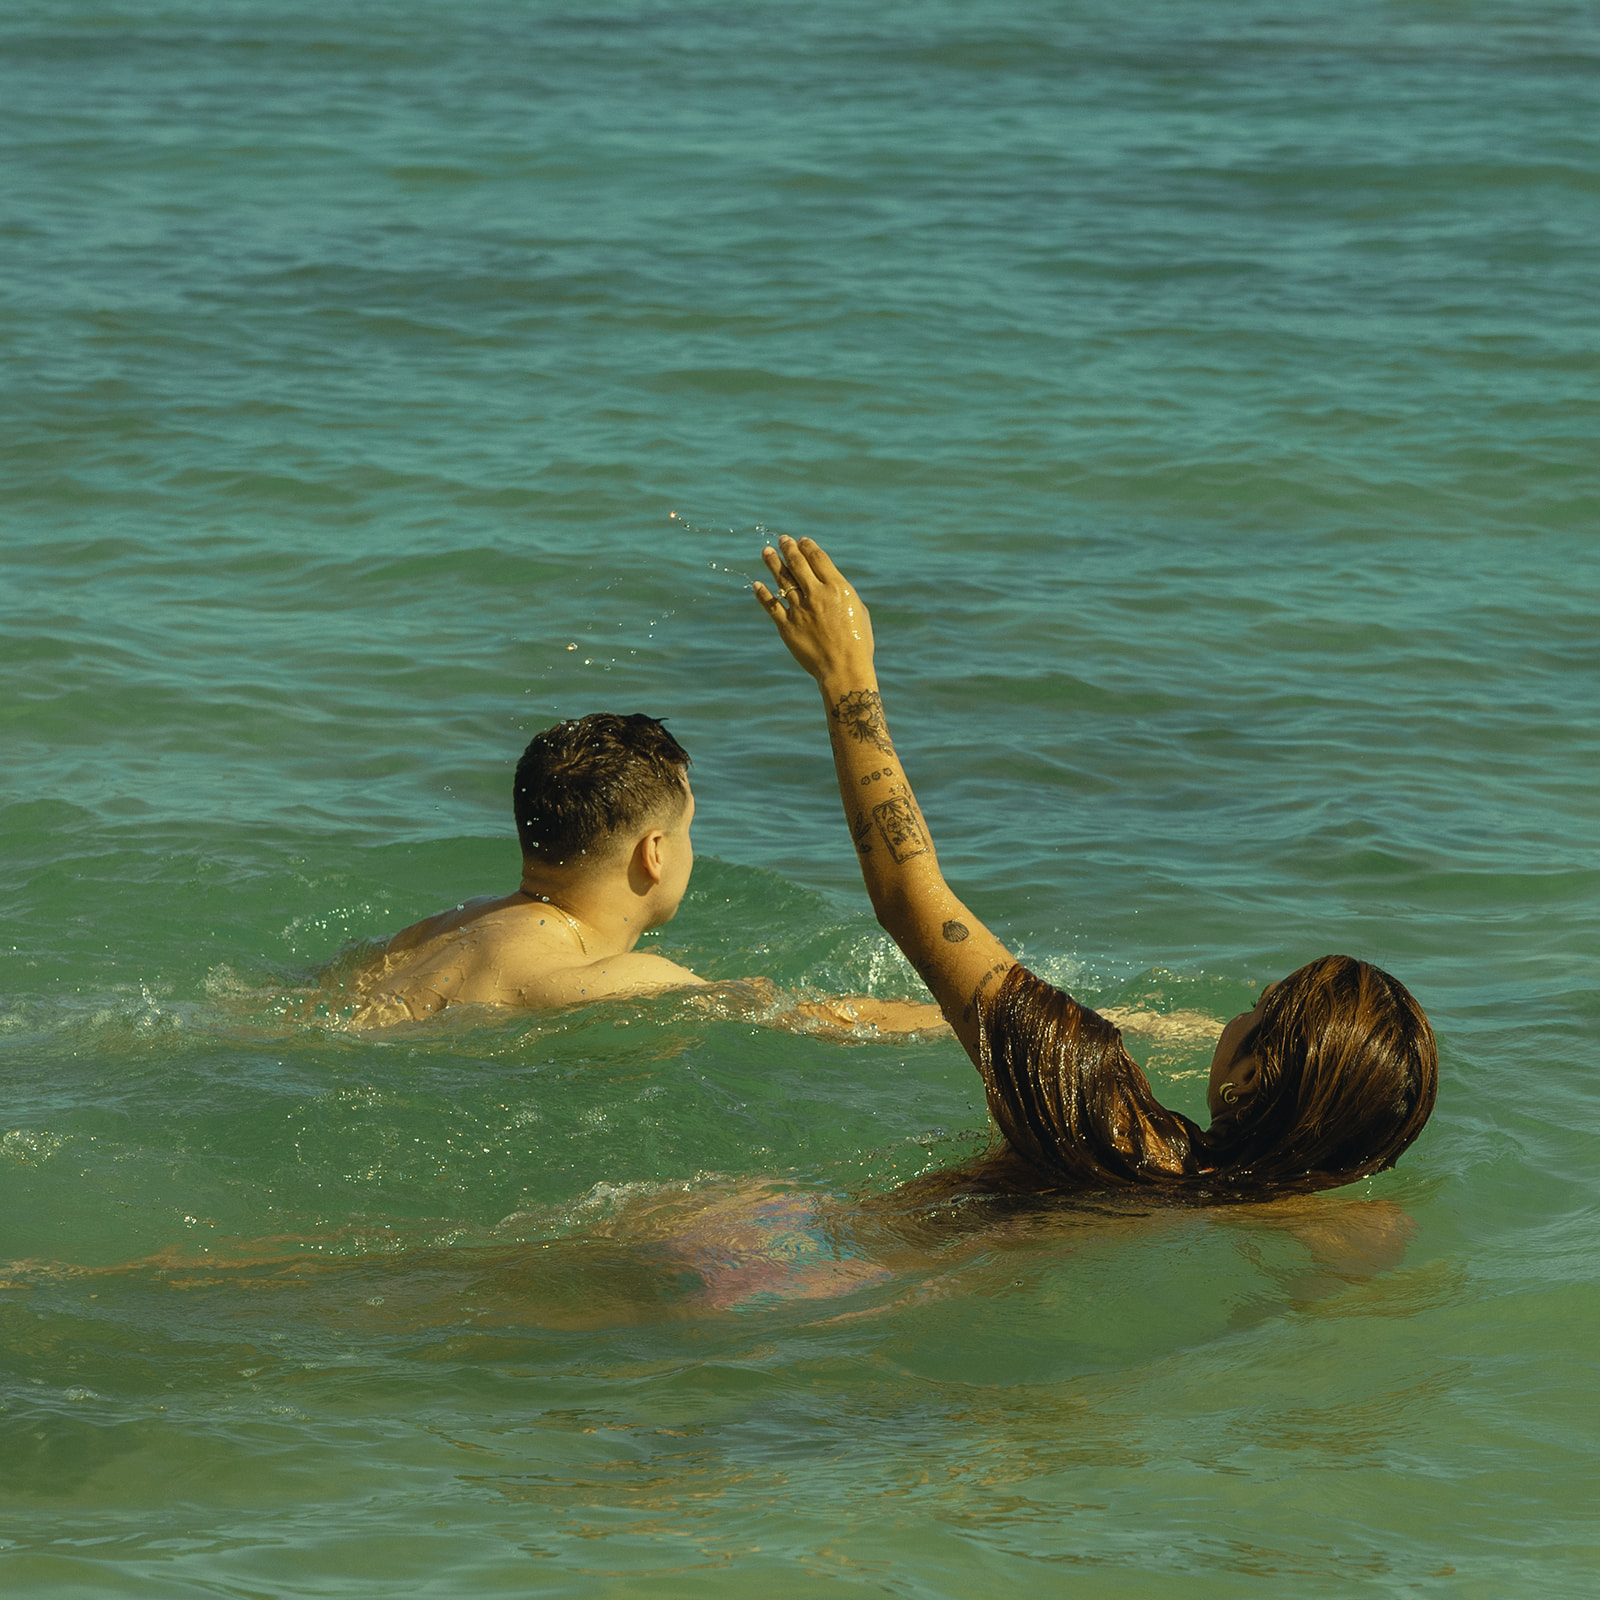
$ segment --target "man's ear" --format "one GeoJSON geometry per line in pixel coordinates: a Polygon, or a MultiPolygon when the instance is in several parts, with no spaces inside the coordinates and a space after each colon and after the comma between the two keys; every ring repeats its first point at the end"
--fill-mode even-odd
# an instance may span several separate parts
{"type": "Polygon", "coordinates": [[[659,829],[653,829],[642,835],[635,847],[633,865],[637,873],[651,887],[660,883],[664,875],[665,857],[664,849],[665,833],[659,829]]]}

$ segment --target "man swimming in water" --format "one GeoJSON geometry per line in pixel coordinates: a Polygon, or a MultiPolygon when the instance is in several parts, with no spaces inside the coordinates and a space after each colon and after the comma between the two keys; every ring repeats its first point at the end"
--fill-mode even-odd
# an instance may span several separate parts
{"type": "Polygon", "coordinates": [[[370,1024],[424,1018],[448,1005],[472,1002],[526,1008],[555,1007],[593,999],[701,983],[697,975],[659,954],[635,949],[640,936],[675,916],[694,864],[690,833],[695,803],[687,778],[688,755],[661,723],[647,716],[600,713],[558,724],[534,737],[516,767],[513,808],[523,859],[520,885],[510,895],[479,897],[406,928],[392,938],[363,984],[371,997],[357,1021],[370,1024]]]}
{"type": "MultiPolygon", "coordinates": [[[[512,805],[522,853],[521,883],[511,894],[476,898],[401,930],[357,979],[357,1026],[380,1026],[426,1018],[452,1004],[474,1003],[528,1009],[555,1008],[618,996],[708,985],[697,974],[660,954],[635,948],[641,936],[673,919],[687,889],[694,860],[690,832],[696,805],[688,780],[689,755],[659,721],[643,714],[598,713],[557,724],[533,737],[516,768],[512,805]]],[[[905,1032],[944,1027],[936,1008],[923,1004],[860,998],[808,1002],[774,1012],[772,986],[760,980],[746,986],[778,1025],[905,1032]]]]}

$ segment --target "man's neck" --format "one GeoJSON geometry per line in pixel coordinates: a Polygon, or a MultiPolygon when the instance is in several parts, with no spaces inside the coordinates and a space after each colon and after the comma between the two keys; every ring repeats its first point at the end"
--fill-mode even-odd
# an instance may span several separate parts
{"type": "Polygon", "coordinates": [[[572,919],[580,928],[585,953],[594,960],[632,950],[649,925],[645,919],[646,906],[630,887],[625,872],[588,874],[581,877],[555,872],[528,864],[523,872],[520,894],[528,901],[549,905],[572,919]]]}

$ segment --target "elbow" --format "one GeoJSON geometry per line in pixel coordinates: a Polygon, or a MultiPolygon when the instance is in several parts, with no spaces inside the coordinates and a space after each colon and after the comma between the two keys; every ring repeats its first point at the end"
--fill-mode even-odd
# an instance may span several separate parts
{"type": "Polygon", "coordinates": [[[900,942],[902,933],[909,927],[911,920],[910,901],[903,891],[880,887],[870,891],[869,896],[877,922],[896,942],[900,942]]]}

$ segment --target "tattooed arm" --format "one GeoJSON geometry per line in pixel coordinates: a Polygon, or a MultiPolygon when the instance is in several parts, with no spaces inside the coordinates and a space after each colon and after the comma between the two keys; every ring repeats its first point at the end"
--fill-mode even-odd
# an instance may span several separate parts
{"type": "Polygon", "coordinates": [[[819,545],[809,539],[796,542],[785,535],[778,550],[767,547],[762,555],[778,593],[757,582],[755,592],[793,656],[821,688],[844,810],[866,886],[879,921],[916,968],[974,1061],[978,1059],[978,1009],[1016,960],[950,890],[941,873],[928,829],[890,739],[873,663],[874,647],[870,619],[864,604],[819,545]]]}

